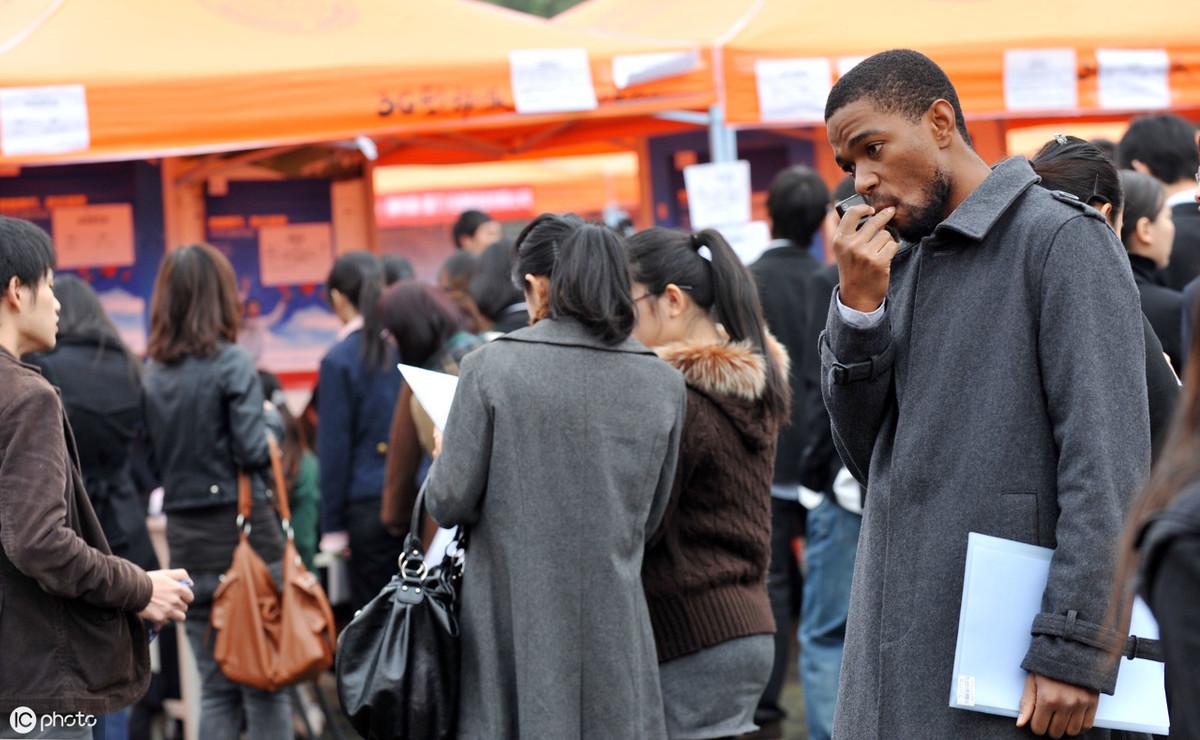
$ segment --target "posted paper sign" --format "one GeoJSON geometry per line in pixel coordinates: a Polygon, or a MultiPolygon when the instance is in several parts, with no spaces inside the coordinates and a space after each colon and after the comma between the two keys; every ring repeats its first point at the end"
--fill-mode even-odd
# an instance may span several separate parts
{"type": "Polygon", "coordinates": [[[586,49],[510,50],[510,76],[515,106],[518,113],[539,113],[581,111],[596,109],[597,103],[586,49]]]}
{"type": "Polygon", "coordinates": [[[82,85],[6,88],[0,90],[0,151],[7,156],[34,154],[54,154],[88,150],[90,139],[85,91],[82,85]]]}
{"type": "MultiPolygon", "coordinates": [[[[950,700],[950,707],[1016,718],[1027,674],[1019,667],[1031,643],[1030,627],[1041,608],[1042,596],[1046,586],[1053,550],[976,533],[969,534],[961,611],[950,700]]],[[[1169,720],[1164,687],[1164,664],[1152,660],[1122,658],[1114,695],[1101,695],[1095,721],[1096,727],[1169,735],[1169,720]]],[[[1129,634],[1157,640],[1158,628],[1148,609],[1140,599],[1136,601],[1129,634]]]]}
{"type": "Polygon", "coordinates": [[[132,206],[127,203],[63,207],[53,208],[52,213],[52,233],[57,256],[57,267],[64,269],[83,269],[88,268],[132,265],[135,261],[135,247],[132,206]]]}
{"type": "Polygon", "coordinates": [[[823,121],[825,105],[832,86],[832,68],[828,58],[761,59],[755,62],[755,69],[760,119],[765,122],[807,120],[823,121]]]}
{"type": "Polygon", "coordinates": [[[398,367],[417,400],[424,409],[439,431],[444,431],[448,420],[458,381],[456,376],[399,363],[398,367]]]}
{"type": "Polygon", "coordinates": [[[751,221],[746,223],[733,225],[723,225],[719,230],[744,265],[749,266],[759,258],[766,250],[767,244],[771,241],[770,228],[768,223],[764,221],[751,221]]]}
{"type": "Polygon", "coordinates": [[[619,55],[613,58],[612,67],[614,83],[619,90],[631,86],[686,73],[699,66],[699,52],[693,51],[652,53],[629,55],[619,55]]]}
{"type": "Polygon", "coordinates": [[[843,77],[856,66],[868,57],[863,56],[849,56],[845,57],[839,57],[836,62],[838,77],[843,77]]]}
{"type": "Polygon", "coordinates": [[[1017,111],[1061,110],[1077,108],[1078,101],[1076,53],[1074,49],[1028,49],[1024,50],[1009,50],[1005,52],[1005,74],[1004,79],[1005,101],[1007,109],[1017,111]]]}
{"type": "Polygon", "coordinates": [[[325,280],[334,263],[331,225],[327,223],[304,223],[300,224],[265,225],[260,228],[259,235],[260,276],[263,286],[300,285],[320,284],[325,280]]]}
{"type": "Polygon", "coordinates": [[[694,231],[706,228],[749,222],[751,217],[751,198],[750,167],[747,161],[699,164],[685,167],[683,172],[688,200],[691,227],[694,231]]]}
{"type": "Polygon", "coordinates": [[[1099,67],[1099,99],[1101,108],[1118,109],[1158,109],[1170,107],[1171,99],[1168,79],[1169,59],[1166,50],[1101,50],[1096,51],[1099,67]]]}

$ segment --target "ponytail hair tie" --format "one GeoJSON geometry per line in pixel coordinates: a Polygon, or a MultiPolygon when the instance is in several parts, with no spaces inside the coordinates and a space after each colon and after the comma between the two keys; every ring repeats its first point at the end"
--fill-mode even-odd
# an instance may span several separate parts
{"type": "Polygon", "coordinates": [[[690,239],[691,247],[700,257],[711,264],[713,259],[712,251],[703,241],[699,234],[691,234],[690,239]]]}

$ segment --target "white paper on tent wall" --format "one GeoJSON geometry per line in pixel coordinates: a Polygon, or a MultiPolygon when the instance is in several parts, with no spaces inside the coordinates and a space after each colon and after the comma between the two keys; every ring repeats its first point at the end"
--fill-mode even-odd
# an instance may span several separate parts
{"type": "Polygon", "coordinates": [[[586,49],[528,49],[509,51],[510,77],[516,111],[524,114],[591,110],[597,108],[597,103],[586,49]]]}
{"type": "Polygon", "coordinates": [[[132,205],[128,203],[56,207],[52,211],[52,230],[59,268],[70,269],[132,265],[135,261],[135,244],[132,205]]]}
{"type": "Polygon", "coordinates": [[[751,221],[751,210],[750,167],[747,161],[699,164],[686,166],[683,171],[688,202],[691,226],[693,230],[732,224],[741,224],[751,221]]]}
{"type": "Polygon", "coordinates": [[[259,233],[260,280],[264,286],[320,284],[325,280],[334,263],[331,225],[326,222],[261,226],[259,233]]]}
{"type": "Polygon", "coordinates": [[[1169,71],[1169,58],[1166,50],[1123,50],[1101,49],[1097,51],[1099,71],[1099,99],[1101,108],[1116,109],[1160,109],[1170,107],[1171,99],[1168,75],[1169,71]]]}
{"type": "Polygon", "coordinates": [[[651,53],[630,55],[619,55],[613,58],[612,69],[614,83],[619,90],[631,86],[687,73],[699,65],[699,51],[692,51],[651,53]]]}
{"type": "Polygon", "coordinates": [[[866,56],[846,56],[838,58],[836,62],[837,72],[839,78],[843,77],[852,69],[867,58],[866,56]]]}
{"type": "Polygon", "coordinates": [[[34,154],[54,154],[87,150],[91,146],[85,88],[81,85],[7,88],[0,89],[0,151],[7,156],[34,154]]]}
{"type": "Polygon", "coordinates": [[[766,59],[755,61],[755,70],[760,119],[765,122],[807,120],[823,121],[826,102],[832,85],[832,69],[829,59],[823,58],[766,59]]]}
{"type": "Polygon", "coordinates": [[[751,221],[746,223],[719,226],[719,230],[743,264],[748,266],[754,262],[766,251],[767,245],[771,240],[769,224],[764,221],[751,221]]]}
{"type": "Polygon", "coordinates": [[[1078,105],[1076,50],[1068,49],[1033,49],[1005,50],[1004,92],[1006,109],[1016,111],[1033,111],[1075,109],[1078,105]]]}
{"type": "Polygon", "coordinates": [[[418,402],[430,417],[437,429],[444,432],[458,383],[458,377],[449,374],[426,370],[422,368],[399,363],[398,368],[411,389],[418,402]]]}
{"type": "MultiPolygon", "coordinates": [[[[951,707],[1016,718],[1027,674],[1019,667],[1031,643],[1030,627],[1040,610],[1053,552],[1049,549],[975,533],[969,533],[961,612],[949,703],[951,707]]],[[[1101,695],[1095,723],[1096,727],[1168,735],[1169,722],[1164,685],[1164,664],[1144,659],[1122,659],[1114,695],[1101,695]]],[[[1139,598],[1135,604],[1130,634],[1157,640],[1159,631],[1146,605],[1139,598]]]]}

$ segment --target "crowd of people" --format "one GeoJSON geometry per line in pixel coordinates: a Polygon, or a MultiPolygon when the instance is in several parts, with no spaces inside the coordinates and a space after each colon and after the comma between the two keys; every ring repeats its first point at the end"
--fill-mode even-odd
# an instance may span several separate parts
{"type": "Polygon", "coordinates": [[[201,243],[169,251],[155,280],[145,361],[130,352],[86,281],[56,271],[51,239],[31,222],[0,217],[0,708],[92,714],[94,723],[0,737],[128,737],[129,710],[150,682],[148,644],[166,626],[182,621],[201,681],[199,737],[292,738],[292,695],[230,681],[214,654],[213,603],[242,531],[279,582],[287,536],[311,571],[320,552],[346,562],[351,611],[366,605],[395,576],[407,532],[434,530],[411,520],[419,493],[434,524],[471,530],[461,596],[461,687],[456,730],[461,738],[782,738],[783,690],[796,635],[808,738],[1111,736],[1094,725],[1100,695],[1114,692],[1134,592],[1146,599],[1160,625],[1174,737],[1200,735],[1196,606],[1200,592],[1200,363],[1188,362],[1200,342],[1200,157],[1196,127],[1173,114],[1138,117],[1115,146],[1058,134],[1036,154],[988,165],[975,153],[952,82],[923,54],[897,49],[868,58],[839,79],[825,106],[829,145],[848,177],[832,190],[812,168],[794,165],[775,176],[766,201],[773,239],[756,263],[745,267],[719,230],[648,229],[631,235],[569,215],[541,214],[510,240],[486,213],[465,212],[451,230],[456,250],[430,285],[417,280],[405,260],[352,251],[337,258],[323,288],[342,329],[322,360],[309,407],[293,415],[278,383],[237,340],[243,313],[236,272],[221,251],[201,243]],[[1055,549],[1023,669],[1028,675],[1017,720],[947,707],[970,531],[1055,549]],[[441,434],[396,368],[398,362],[460,377],[449,421],[441,434]],[[170,570],[161,568],[147,532],[145,495],[161,486],[170,570]],[[272,439],[279,441],[292,519],[282,524],[272,507],[272,439]],[[239,514],[239,473],[249,473],[252,514],[239,514]],[[865,202],[834,210],[857,192],[865,202]]]}

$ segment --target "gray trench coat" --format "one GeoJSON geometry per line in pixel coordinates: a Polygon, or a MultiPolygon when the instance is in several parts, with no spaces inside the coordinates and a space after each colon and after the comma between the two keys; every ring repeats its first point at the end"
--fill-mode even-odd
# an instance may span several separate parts
{"type": "Polygon", "coordinates": [[[1068,197],[1034,186],[1038,179],[1022,157],[1004,161],[925,241],[904,245],[893,261],[884,321],[871,329],[853,328],[841,318],[834,299],[822,339],[823,389],[839,451],[853,474],[868,486],[862,533],[856,561],[834,736],[841,738],[1029,738],[1012,719],[948,708],[968,532],[974,531],[1057,549],[1031,646],[1021,666],[1030,672],[1111,693],[1116,671],[1107,667],[1101,651],[1078,640],[1099,634],[1109,602],[1114,557],[1128,504],[1148,473],[1150,453],[1142,322],[1137,291],[1121,245],[1097,212],[1068,197]]]}
{"type": "Polygon", "coordinates": [[[471,529],[462,596],[463,653],[459,737],[472,739],[529,738],[656,739],[666,737],[655,646],[640,576],[645,544],[663,517],[674,475],[687,395],[681,375],[631,338],[613,347],[602,344],[572,320],[548,320],[506,335],[466,356],[441,452],[424,485],[429,512],[442,526],[467,525],[471,529]]]}

